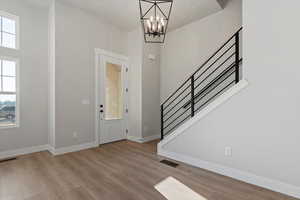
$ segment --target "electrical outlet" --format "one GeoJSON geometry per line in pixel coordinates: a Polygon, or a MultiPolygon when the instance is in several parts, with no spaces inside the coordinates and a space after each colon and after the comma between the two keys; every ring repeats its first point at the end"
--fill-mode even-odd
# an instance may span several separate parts
{"type": "Polygon", "coordinates": [[[225,147],[225,156],[230,157],[232,156],[232,148],[230,147],[225,147]]]}
{"type": "Polygon", "coordinates": [[[78,133],[77,132],[73,132],[73,138],[78,138],[78,133]]]}

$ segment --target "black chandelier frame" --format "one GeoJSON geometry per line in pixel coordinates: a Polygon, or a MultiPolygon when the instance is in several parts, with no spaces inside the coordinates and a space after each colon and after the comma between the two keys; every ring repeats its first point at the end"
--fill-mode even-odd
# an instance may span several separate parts
{"type": "Polygon", "coordinates": [[[173,0],[139,0],[140,13],[140,17],[143,33],[144,35],[144,39],[146,43],[164,43],[168,27],[173,4],[173,0]],[[164,31],[160,33],[159,34],[155,33],[146,32],[145,27],[146,27],[145,24],[147,20],[150,20],[150,18],[146,17],[147,14],[154,9],[154,18],[155,20],[158,15],[158,11],[159,12],[163,15],[162,18],[165,22],[166,20],[166,26],[164,27],[164,31]],[[163,11],[160,6],[160,4],[166,4],[164,3],[169,3],[170,5],[168,13],[163,12],[163,11]],[[142,3],[142,2],[152,4],[149,9],[145,12],[143,14],[142,3]],[[153,39],[157,37],[162,37],[162,40],[157,41],[153,39]],[[152,36],[153,40],[152,40],[147,39],[147,36],[152,36]]]}

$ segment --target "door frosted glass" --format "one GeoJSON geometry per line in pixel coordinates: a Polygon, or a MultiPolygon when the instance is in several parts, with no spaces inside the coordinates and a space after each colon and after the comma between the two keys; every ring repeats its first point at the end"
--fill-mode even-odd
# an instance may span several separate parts
{"type": "Polygon", "coordinates": [[[108,120],[118,119],[122,119],[123,111],[123,105],[122,84],[122,67],[119,65],[114,64],[110,63],[106,63],[106,75],[105,82],[106,80],[105,87],[105,106],[106,104],[105,113],[105,119],[108,120]]]}

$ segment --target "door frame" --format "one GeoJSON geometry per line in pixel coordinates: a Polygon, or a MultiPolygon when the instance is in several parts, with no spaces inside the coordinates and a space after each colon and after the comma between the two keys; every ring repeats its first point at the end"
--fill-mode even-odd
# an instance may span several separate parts
{"type": "MultiPolygon", "coordinates": [[[[100,56],[107,56],[115,58],[121,60],[126,63],[126,67],[128,70],[128,74],[129,72],[129,58],[126,56],[109,51],[103,49],[97,48],[95,48],[95,79],[94,83],[95,89],[95,102],[94,106],[95,112],[94,118],[95,116],[95,137],[96,141],[95,142],[98,147],[100,145],[99,138],[99,128],[100,120],[98,110],[99,92],[98,87],[99,81],[100,75],[99,77],[100,70],[99,72],[100,56]]],[[[128,124],[129,118],[129,111],[126,115],[127,116],[124,115],[124,121],[127,131],[129,128],[129,122],[128,124]]],[[[127,94],[127,99],[129,96],[129,94],[127,94]]],[[[129,88],[129,84],[128,82],[128,86],[129,88]]],[[[129,101],[128,104],[129,106],[129,101]]]]}

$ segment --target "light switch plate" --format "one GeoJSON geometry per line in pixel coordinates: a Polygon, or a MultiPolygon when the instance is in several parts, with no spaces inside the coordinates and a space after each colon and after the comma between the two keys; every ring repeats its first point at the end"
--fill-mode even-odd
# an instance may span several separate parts
{"type": "Polygon", "coordinates": [[[225,156],[230,157],[232,156],[232,148],[230,147],[225,147],[225,156]]]}

